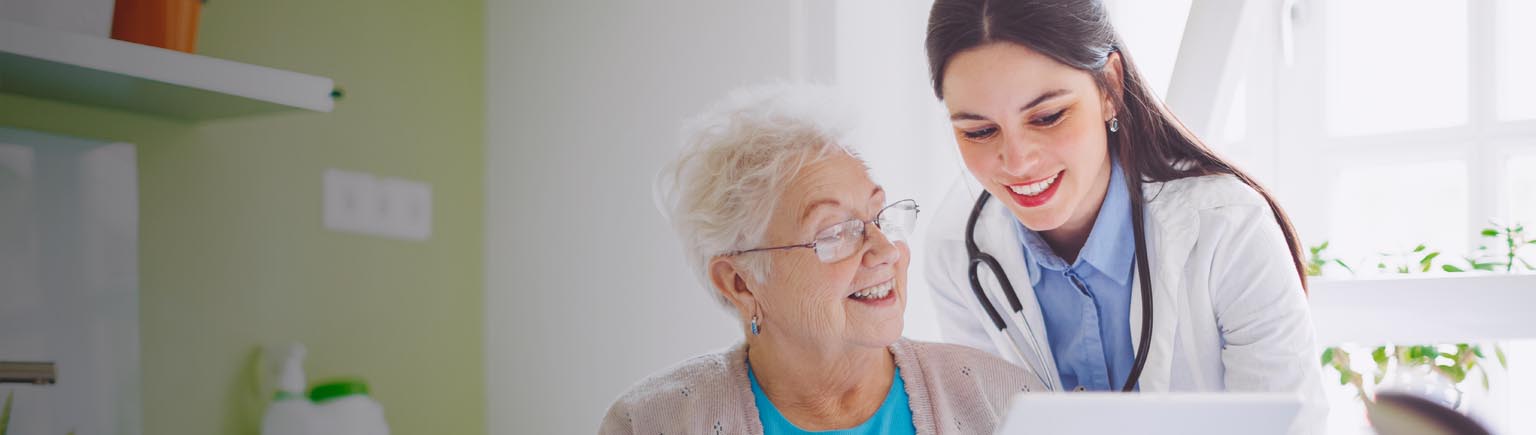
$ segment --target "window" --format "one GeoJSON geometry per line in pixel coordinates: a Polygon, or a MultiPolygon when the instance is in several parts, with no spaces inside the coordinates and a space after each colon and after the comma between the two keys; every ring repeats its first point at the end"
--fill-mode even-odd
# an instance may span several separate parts
{"type": "Polygon", "coordinates": [[[1515,54],[1517,41],[1536,40],[1536,31],[1521,18],[1536,16],[1536,3],[1509,0],[1481,2],[1440,2],[1429,0],[1354,0],[1341,2],[1301,1],[1294,27],[1295,61],[1289,66],[1276,59],[1278,79],[1271,107],[1257,112],[1275,112],[1274,184],[1309,245],[1328,241],[1335,254],[1349,260],[1369,262],[1374,253],[1424,243],[1458,257],[1478,246],[1477,231],[1492,220],[1532,222],[1536,214],[1529,211],[1532,160],[1525,158],[1536,141],[1536,89],[1524,77],[1536,76],[1536,62],[1529,56],[1515,54]]]}
{"type": "Polygon", "coordinates": [[[1536,76],[1536,58],[1530,55],[1531,43],[1536,40],[1536,26],[1531,26],[1530,19],[1536,16],[1536,2],[1517,0],[1502,0],[1494,5],[1497,22],[1495,30],[1497,37],[1495,44],[1496,50],[1498,98],[1498,111],[1500,120],[1536,119],[1536,82],[1531,79],[1536,76]]]}
{"type": "MultiPolygon", "coordinates": [[[[1427,0],[1298,1],[1288,42],[1283,22],[1251,48],[1265,53],[1246,71],[1274,74],[1274,88],[1249,101],[1250,123],[1273,125],[1270,182],[1309,246],[1329,241],[1331,252],[1365,274],[1374,271],[1379,253],[1407,252],[1421,243],[1451,259],[1462,258],[1482,244],[1478,231],[1491,221],[1519,222],[1536,229],[1536,83],[1536,60],[1526,54],[1536,31],[1529,23],[1536,14],[1536,2],[1513,0],[1442,2],[1427,0]],[[1282,47],[1289,43],[1295,48],[1291,56],[1266,46],[1282,47]]],[[[1530,358],[1536,340],[1503,342],[1511,357],[1508,373],[1495,374],[1490,395],[1473,386],[1471,412],[1499,432],[1522,433],[1532,429],[1533,420],[1518,415],[1536,401],[1528,391],[1536,365],[1530,358]]],[[[1334,400],[1330,433],[1368,433],[1353,392],[1334,383],[1328,388],[1334,400]]],[[[1247,147],[1262,145],[1262,140],[1240,144],[1247,147]]]]}
{"type": "Polygon", "coordinates": [[[1420,0],[1352,0],[1311,4],[1324,8],[1325,60],[1322,70],[1326,72],[1321,102],[1326,115],[1327,132],[1334,136],[1366,135],[1432,128],[1464,126],[1468,119],[1468,81],[1469,59],[1467,3],[1420,0]]]}

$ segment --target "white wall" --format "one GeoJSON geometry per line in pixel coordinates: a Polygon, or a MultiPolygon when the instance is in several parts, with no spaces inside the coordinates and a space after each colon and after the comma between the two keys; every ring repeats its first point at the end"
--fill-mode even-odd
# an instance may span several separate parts
{"type": "Polygon", "coordinates": [[[735,318],[713,304],[682,263],[680,247],[652,203],[650,181],[678,147],[680,122],[736,86],[777,79],[830,80],[829,5],[817,2],[619,1],[585,2],[489,0],[487,11],[487,91],[486,348],[489,433],[593,433],[613,398],[641,378],[686,358],[734,343],[741,336],[735,318]]]}
{"type": "Polygon", "coordinates": [[[909,290],[903,335],[918,340],[939,340],[940,336],[931,294],[924,274],[925,232],[944,196],[964,169],[952,135],[946,110],[931,91],[924,44],[931,1],[838,0],[836,4],[834,27],[836,43],[835,75],[837,84],[851,96],[860,115],[862,127],[850,139],[870,166],[872,177],[886,189],[890,200],[912,198],[919,204],[920,213],[913,236],[908,241],[913,257],[908,273],[909,290]]]}

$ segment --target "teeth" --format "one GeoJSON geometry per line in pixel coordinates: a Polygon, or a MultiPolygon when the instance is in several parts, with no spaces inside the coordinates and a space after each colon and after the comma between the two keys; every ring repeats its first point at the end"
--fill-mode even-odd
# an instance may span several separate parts
{"type": "Polygon", "coordinates": [[[1033,184],[1014,186],[1010,186],[1011,190],[1015,193],[1020,195],[1031,196],[1040,194],[1052,185],[1059,178],[1060,172],[1056,175],[1054,175],[1048,179],[1033,184]]]}
{"type": "Polygon", "coordinates": [[[894,279],[883,283],[863,290],[852,295],[853,298],[860,299],[881,299],[888,295],[894,287],[894,279]]]}

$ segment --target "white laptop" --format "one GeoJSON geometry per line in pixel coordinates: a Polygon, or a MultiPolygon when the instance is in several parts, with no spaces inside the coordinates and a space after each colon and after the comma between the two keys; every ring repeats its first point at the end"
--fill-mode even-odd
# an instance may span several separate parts
{"type": "Polygon", "coordinates": [[[1022,393],[1014,397],[999,434],[1050,434],[1225,435],[1236,434],[1259,435],[1282,435],[1287,433],[1301,411],[1300,397],[1292,394],[1248,393],[1089,393],[1022,393]]]}

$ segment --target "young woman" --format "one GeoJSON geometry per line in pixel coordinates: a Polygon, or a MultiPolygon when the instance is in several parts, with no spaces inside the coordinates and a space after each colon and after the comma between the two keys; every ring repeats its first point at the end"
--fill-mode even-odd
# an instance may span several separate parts
{"type": "Polygon", "coordinates": [[[958,148],[972,178],[953,189],[931,226],[927,266],[946,340],[989,350],[1034,370],[1045,384],[1056,390],[1296,392],[1310,403],[1299,430],[1312,431],[1321,423],[1324,403],[1297,236],[1280,207],[1253,179],[1205,147],[1150,91],[1120,42],[1100,1],[1092,0],[936,0],[929,20],[927,48],[934,91],[948,109],[958,148]]]}

